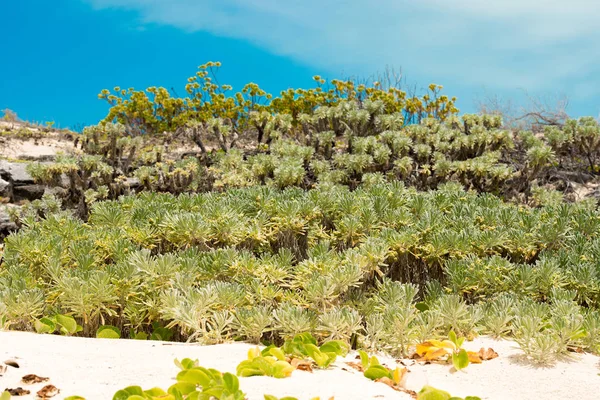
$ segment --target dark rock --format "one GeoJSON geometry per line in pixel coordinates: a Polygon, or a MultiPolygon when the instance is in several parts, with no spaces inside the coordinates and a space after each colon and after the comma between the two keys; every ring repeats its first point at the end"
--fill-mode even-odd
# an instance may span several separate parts
{"type": "Polygon", "coordinates": [[[129,188],[134,189],[136,189],[140,187],[140,181],[138,178],[134,177],[128,177],[126,180],[126,184],[129,188]]]}
{"type": "Polygon", "coordinates": [[[6,181],[0,177],[0,197],[11,198],[12,196],[12,188],[10,182],[6,181]]]}
{"type": "Polygon", "coordinates": [[[59,198],[64,197],[68,194],[68,189],[62,188],[64,187],[46,187],[44,193],[46,195],[51,195],[59,198]]]}
{"type": "Polygon", "coordinates": [[[34,181],[30,174],[26,170],[28,163],[11,163],[0,159],[0,178],[1,178],[13,184],[13,186],[22,185],[29,185],[34,183],[34,181]]]}
{"type": "Polygon", "coordinates": [[[4,238],[11,232],[17,230],[16,224],[11,221],[9,215],[7,211],[7,206],[0,206],[0,238],[4,238]]]}
{"type": "Polygon", "coordinates": [[[45,185],[37,185],[33,184],[31,185],[22,185],[13,187],[13,201],[18,202],[24,200],[31,201],[41,199],[45,192],[45,185]]]}

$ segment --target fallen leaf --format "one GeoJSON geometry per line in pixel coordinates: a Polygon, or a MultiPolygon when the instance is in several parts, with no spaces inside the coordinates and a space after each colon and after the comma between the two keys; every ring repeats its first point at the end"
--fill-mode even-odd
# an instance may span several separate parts
{"type": "Polygon", "coordinates": [[[429,361],[438,360],[448,355],[448,354],[447,350],[443,348],[438,348],[440,349],[433,349],[425,353],[423,357],[424,360],[429,361]]]}
{"type": "Polygon", "coordinates": [[[491,348],[486,349],[482,348],[481,348],[478,354],[481,359],[481,360],[485,361],[493,359],[498,357],[498,353],[496,352],[491,348]]]}
{"type": "Polygon", "coordinates": [[[430,340],[423,342],[416,345],[416,352],[421,356],[427,357],[428,354],[447,354],[455,350],[456,350],[456,345],[448,340],[438,341],[440,340],[430,340]]]}
{"type": "Polygon", "coordinates": [[[296,369],[304,371],[313,372],[312,366],[312,362],[310,361],[295,358],[291,360],[290,364],[296,369]]]}
{"type": "Polygon", "coordinates": [[[5,361],[4,360],[4,365],[5,364],[12,367],[16,368],[20,368],[19,364],[14,360],[10,359],[5,361]]]}
{"type": "Polygon", "coordinates": [[[408,371],[409,370],[405,367],[399,368],[401,367],[396,367],[392,372],[392,379],[396,384],[397,385],[404,386],[404,379],[408,371]]]}
{"type": "Polygon", "coordinates": [[[6,388],[5,391],[10,392],[8,393],[12,396],[22,396],[29,395],[30,393],[30,391],[22,388],[20,387],[16,387],[18,388],[6,388]]]}
{"type": "Polygon", "coordinates": [[[388,377],[383,377],[376,380],[374,381],[377,382],[383,383],[395,390],[399,390],[399,389],[393,380],[388,377]]]}
{"type": "Polygon", "coordinates": [[[567,349],[570,352],[578,353],[580,354],[584,353],[584,349],[578,346],[568,346],[567,349]]]}
{"type": "Polygon", "coordinates": [[[1,376],[6,372],[7,368],[7,366],[5,365],[0,365],[0,376],[1,376]]]}
{"type": "Polygon", "coordinates": [[[47,385],[37,392],[37,396],[42,399],[46,399],[49,398],[56,396],[60,391],[58,388],[53,385],[47,385]]]}
{"type": "Polygon", "coordinates": [[[48,381],[49,379],[50,378],[42,377],[38,376],[34,374],[29,374],[22,377],[22,382],[26,384],[34,384],[48,381]]]}
{"type": "Polygon", "coordinates": [[[409,367],[407,366],[411,366],[415,364],[415,360],[400,360],[399,362],[403,365],[409,367]]]}
{"type": "Polygon", "coordinates": [[[346,364],[355,369],[361,372],[364,372],[364,369],[362,363],[352,362],[346,362],[346,364]]]}
{"type": "Polygon", "coordinates": [[[471,351],[467,351],[468,358],[470,363],[474,363],[477,364],[482,363],[482,360],[479,353],[471,351]]]}

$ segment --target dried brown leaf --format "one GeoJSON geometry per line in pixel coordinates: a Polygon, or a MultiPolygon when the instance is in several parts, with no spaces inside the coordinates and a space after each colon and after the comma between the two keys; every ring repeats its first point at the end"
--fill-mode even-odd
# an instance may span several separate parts
{"type": "Polygon", "coordinates": [[[50,379],[46,377],[41,377],[34,374],[29,374],[22,377],[22,382],[26,384],[34,384],[48,381],[50,379]]]}
{"type": "Polygon", "coordinates": [[[582,347],[576,346],[568,346],[567,349],[567,351],[581,354],[585,352],[582,347]]]}
{"type": "Polygon", "coordinates": [[[486,349],[482,348],[481,348],[478,354],[481,359],[481,360],[485,361],[493,359],[498,357],[498,353],[496,352],[491,348],[486,349]]]}
{"type": "Polygon", "coordinates": [[[482,360],[479,353],[471,351],[467,351],[468,358],[470,363],[474,363],[477,364],[482,363],[482,360]]]}
{"type": "Polygon", "coordinates": [[[4,365],[5,364],[12,367],[16,368],[20,368],[19,364],[14,360],[10,359],[5,361],[4,360],[4,365]]]}
{"type": "Polygon", "coordinates": [[[346,362],[346,364],[355,369],[361,372],[364,372],[364,369],[362,363],[352,362],[346,362]]]}
{"type": "Polygon", "coordinates": [[[383,383],[395,390],[399,391],[399,387],[397,386],[393,380],[387,377],[383,377],[376,380],[374,381],[377,382],[383,383]]]}
{"type": "Polygon", "coordinates": [[[312,362],[308,360],[304,360],[295,358],[291,360],[290,364],[296,369],[304,371],[313,372],[312,366],[312,362]]]}
{"type": "Polygon", "coordinates": [[[12,396],[22,396],[29,395],[30,393],[30,391],[22,388],[23,387],[19,387],[15,388],[6,388],[5,391],[10,392],[8,393],[12,396]]]}
{"type": "Polygon", "coordinates": [[[37,396],[42,399],[45,399],[53,397],[57,395],[60,391],[58,388],[53,385],[50,384],[45,386],[40,390],[37,392],[37,396]]]}

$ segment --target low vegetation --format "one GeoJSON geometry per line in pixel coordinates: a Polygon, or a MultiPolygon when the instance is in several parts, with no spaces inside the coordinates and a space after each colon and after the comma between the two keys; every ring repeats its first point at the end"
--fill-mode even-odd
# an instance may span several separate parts
{"type": "Polygon", "coordinates": [[[492,195],[465,191],[456,184],[448,184],[436,191],[421,192],[398,183],[363,184],[353,191],[341,185],[325,185],[306,191],[297,188],[279,189],[261,186],[202,194],[170,194],[148,193],[93,204],[87,223],[63,210],[44,215],[44,205],[55,208],[55,201],[41,202],[21,217],[22,230],[6,238],[1,283],[0,302],[5,328],[32,329],[40,318],[60,314],[72,315],[82,327],[82,335],[94,336],[101,325],[113,325],[128,337],[144,337],[160,327],[173,329],[173,339],[216,343],[232,339],[281,341],[307,331],[324,340],[339,340],[369,349],[406,354],[410,345],[453,331],[466,337],[480,333],[515,337],[532,357],[555,355],[577,347],[597,352],[600,335],[600,280],[594,267],[598,256],[600,215],[592,203],[561,203],[532,208],[506,203],[492,195]]]}
{"type": "MultiPolygon", "coordinates": [[[[207,63],[188,81],[185,98],[174,97],[164,88],[104,90],[100,95],[111,107],[105,120],[74,137],[80,155],[60,155],[51,163],[32,163],[28,169],[33,178],[55,192],[10,212],[20,230],[7,237],[0,249],[0,323],[2,328],[93,337],[191,341],[214,344],[236,339],[269,346],[251,351],[236,369],[239,376],[265,375],[284,379],[296,368],[326,368],[351,348],[361,350],[363,375],[398,388],[403,372],[385,367],[362,351],[382,351],[400,357],[415,353],[423,359],[450,362],[457,371],[494,354],[466,352],[461,342],[480,334],[514,338],[532,362],[548,363],[569,351],[600,352],[600,213],[594,200],[571,202],[571,183],[595,180],[600,170],[600,124],[593,118],[570,119],[534,132],[504,129],[500,115],[459,115],[453,99],[441,93],[442,87],[434,84],[420,97],[374,82],[371,86],[315,77],[316,89],[291,89],[272,97],[253,83],[232,94],[230,86],[214,83],[219,63],[207,63]]],[[[235,375],[202,368],[187,358],[179,364],[178,382],[168,390],[129,387],[117,393],[114,399],[244,399],[235,375]]],[[[426,386],[418,395],[419,399],[450,399],[451,395],[426,386]]]]}

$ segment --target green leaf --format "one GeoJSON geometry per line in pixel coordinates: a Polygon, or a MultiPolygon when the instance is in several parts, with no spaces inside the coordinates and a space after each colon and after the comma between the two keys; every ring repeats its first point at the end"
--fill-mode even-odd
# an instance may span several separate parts
{"type": "MultiPolygon", "coordinates": [[[[75,396],[70,396],[65,398],[64,400],[85,400],[85,398],[80,396],[74,395],[75,396]]],[[[0,400],[5,400],[1,397],[0,395],[0,400]]]]}
{"type": "Polygon", "coordinates": [[[194,367],[194,368],[183,370],[177,374],[176,378],[178,382],[182,382],[195,384],[204,387],[210,386],[212,378],[210,372],[204,368],[200,367],[194,367]]]}
{"type": "Polygon", "coordinates": [[[224,387],[229,393],[236,393],[239,389],[239,382],[238,378],[234,375],[230,373],[224,373],[223,375],[224,387]]]}
{"type": "Polygon", "coordinates": [[[153,397],[163,396],[167,395],[167,391],[166,393],[163,389],[156,387],[154,388],[143,391],[145,392],[143,393],[153,397]]]}
{"type": "Polygon", "coordinates": [[[262,355],[265,356],[271,355],[270,350],[274,348],[276,348],[276,346],[272,344],[270,344],[270,345],[264,348],[261,352],[262,355]]]}
{"type": "Polygon", "coordinates": [[[239,365],[238,368],[236,372],[238,376],[243,377],[259,376],[263,376],[267,374],[263,371],[259,369],[250,367],[239,368],[239,365]]]}
{"type": "Polygon", "coordinates": [[[205,389],[203,389],[202,394],[208,396],[209,399],[223,399],[231,396],[224,394],[224,390],[222,386],[216,386],[205,389]]]}
{"type": "Polygon", "coordinates": [[[319,367],[324,368],[328,366],[331,362],[330,357],[326,354],[321,351],[316,345],[312,344],[305,344],[305,348],[308,354],[316,363],[319,367]]]}
{"type": "Polygon", "coordinates": [[[284,361],[276,361],[272,367],[272,372],[271,376],[275,377],[276,378],[284,378],[290,376],[294,369],[288,362],[284,361]]]}
{"type": "Polygon", "coordinates": [[[177,394],[186,396],[187,395],[197,390],[197,385],[192,383],[183,382],[179,382],[170,386],[168,390],[168,393],[173,395],[177,398],[177,394]]]}
{"type": "Polygon", "coordinates": [[[366,369],[369,367],[370,363],[368,354],[364,351],[360,350],[358,351],[361,361],[361,363],[364,369],[366,369]]]}
{"type": "Polygon", "coordinates": [[[114,396],[113,395],[113,400],[127,400],[132,396],[136,395],[143,396],[143,391],[141,387],[139,386],[130,386],[116,392],[114,396]]]}
{"type": "Polygon", "coordinates": [[[386,367],[379,365],[372,365],[364,372],[364,376],[372,380],[376,380],[385,377],[392,379],[391,373],[386,367]]]}
{"type": "Polygon", "coordinates": [[[294,340],[298,340],[302,343],[307,344],[311,344],[316,345],[317,343],[316,339],[314,337],[311,333],[307,332],[301,334],[299,334],[295,336],[294,340]]]}
{"type": "Polygon", "coordinates": [[[180,369],[184,370],[193,368],[198,366],[198,360],[193,360],[189,358],[185,358],[180,361],[177,359],[174,360],[175,365],[179,367],[180,369]]]}
{"type": "Polygon", "coordinates": [[[147,340],[149,336],[146,332],[141,331],[141,332],[134,333],[136,334],[132,337],[132,339],[137,340],[147,340]]]}
{"type": "Polygon", "coordinates": [[[456,334],[453,330],[451,330],[448,336],[450,341],[456,345],[457,347],[461,347],[458,344],[458,342],[456,334]]]}
{"type": "Polygon", "coordinates": [[[333,340],[325,343],[321,346],[319,348],[322,352],[329,353],[327,352],[334,353],[339,356],[345,356],[349,350],[349,346],[345,342],[337,340],[333,340]]]}
{"type": "Polygon", "coordinates": [[[7,391],[5,391],[0,394],[0,400],[10,400],[11,398],[11,396],[9,392],[7,391]]]}
{"type": "Polygon", "coordinates": [[[168,341],[172,338],[173,334],[173,331],[167,328],[161,327],[155,327],[150,337],[150,340],[153,340],[168,341]]]}
{"type": "Polygon", "coordinates": [[[417,396],[417,400],[451,400],[451,395],[447,392],[434,388],[430,386],[424,386],[419,392],[417,396]]]}
{"type": "Polygon", "coordinates": [[[76,333],[77,331],[78,326],[74,318],[70,316],[60,314],[56,314],[56,322],[61,325],[61,332],[64,334],[68,335],[72,335],[76,333]]]}
{"type": "Polygon", "coordinates": [[[461,349],[458,353],[456,352],[455,351],[452,355],[452,362],[454,366],[457,371],[466,368],[469,364],[469,360],[467,351],[465,349],[461,349]]]}
{"type": "Polygon", "coordinates": [[[380,363],[377,357],[373,356],[371,356],[369,360],[369,365],[372,366],[380,365],[380,363]]]}
{"type": "Polygon", "coordinates": [[[121,331],[116,327],[109,325],[104,325],[99,327],[96,333],[96,338],[115,339],[119,339],[121,336],[121,331]]]}
{"type": "Polygon", "coordinates": [[[269,350],[269,355],[271,355],[277,358],[278,360],[285,361],[286,359],[284,352],[279,348],[275,347],[274,347],[269,350]]]}
{"type": "Polygon", "coordinates": [[[37,333],[53,333],[56,329],[56,325],[51,319],[44,317],[42,318],[34,321],[34,327],[37,333]]]}
{"type": "Polygon", "coordinates": [[[424,312],[429,310],[429,306],[425,303],[423,302],[419,302],[415,304],[416,309],[421,312],[424,312]]]}

